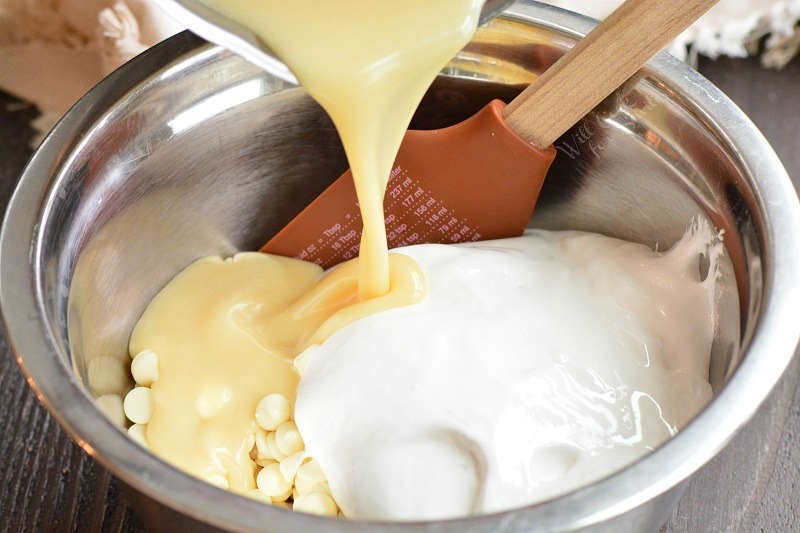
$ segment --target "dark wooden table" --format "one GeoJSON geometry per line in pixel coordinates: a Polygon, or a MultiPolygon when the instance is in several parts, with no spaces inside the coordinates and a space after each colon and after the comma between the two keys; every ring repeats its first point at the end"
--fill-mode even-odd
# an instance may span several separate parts
{"type": "MultiPolygon", "coordinates": [[[[25,381],[9,349],[4,333],[0,333],[0,506],[0,531],[142,531],[142,526],[121,495],[117,480],[72,442],[38,402],[25,381]]],[[[765,531],[770,532],[800,532],[800,356],[796,359],[752,421],[715,460],[706,466],[692,482],[663,532],[765,531]]],[[[775,148],[798,186],[800,186],[800,60],[796,60],[781,72],[763,71],[754,60],[725,60],[701,62],[700,70],[720,87],[754,120],[775,148]]],[[[33,133],[27,124],[37,111],[0,93],[0,204],[3,210],[30,152],[28,142],[33,133]]]]}

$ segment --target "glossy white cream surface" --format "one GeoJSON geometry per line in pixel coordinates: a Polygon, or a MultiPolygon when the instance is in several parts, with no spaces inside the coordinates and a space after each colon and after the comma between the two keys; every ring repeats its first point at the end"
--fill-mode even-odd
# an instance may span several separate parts
{"type": "Polygon", "coordinates": [[[712,397],[707,373],[714,330],[714,287],[721,244],[704,225],[697,225],[670,251],[661,255],[643,246],[588,233],[531,231],[521,238],[457,245],[421,245],[395,250],[413,258],[427,274],[429,293],[421,303],[372,315],[339,330],[324,343],[305,352],[294,416],[309,453],[318,460],[337,502],[347,517],[409,520],[452,517],[506,509],[550,498],[605,476],[654,449],[684,426],[712,397]],[[711,257],[710,275],[701,282],[700,254],[711,257]]]}

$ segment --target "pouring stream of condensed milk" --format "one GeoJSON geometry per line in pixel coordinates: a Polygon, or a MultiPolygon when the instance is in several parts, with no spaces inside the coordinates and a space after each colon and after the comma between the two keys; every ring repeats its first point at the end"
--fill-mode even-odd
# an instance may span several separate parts
{"type": "MultiPolygon", "coordinates": [[[[264,248],[273,254],[242,254],[230,259],[206,258],[190,266],[155,297],[132,333],[129,350],[151,369],[125,401],[126,411],[151,449],[169,462],[211,482],[244,493],[255,487],[253,448],[264,435],[253,416],[260,399],[275,392],[293,400],[299,380],[292,361],[307,348],[318,345],[347,324],[386,309],[414,304],[425,298],[425,274],[410,256],[388,253],[386,228],[399,232],[397,219],[384,225],[384,192],[413,112],[436,74],[469,40],[478,22],[481,0],[326,1],[314,0],[205,0],[212,8],[253,30],[288,65],[307,90],[328,111],[341,136],[353,172],[339,179],[264,248]],[[335,222],[357,236],[361,229],[353,217],[336,218],[352,208],[354,188],[363,224],[359,257],[322,275],[322,268],[348,259],[338,240],[324,241],[312,250],[322,230],[335,222]]],[[[652,55],[713,4],[713,0],[690,0],[666,8],[657,0],[630,0],[506,107],[495,101],[469,121],[445,130],[408,133],[398,158],[406,167],[405,174],[424,177],[428,186],[467,207],[458,212],[467,225],[481,220],[480,231],[461,231],[447,241],[497,238],[521,233],[534,206],[542,180],[555,153],[551,142],[627,78],[652,55]],[[475,195],[495,199],[495,206],[475,201],[475,195]]],[[[271,460],[282,460],[297,443],[272,451],[271,460]]],[[[437,242],[436,234],[416,241],[437,242]]]]}
{"type": "Polygon", "coordinates": [[[331,1],[305,0],[207,0],[207,4],[228,17],[250,28],[290,67],[304,87],[326,110],[337,127],[356,179],[356,190],[364,224],[361,241],[359,293],[361,299],[381,296],[389,291],[389,263],[382,205],[387,181],[396,155],[413,113],[426,90],[441,68],[468,42],[478,23],[482,0],[407,0],[395,2],[364,0],[331,1]]]}

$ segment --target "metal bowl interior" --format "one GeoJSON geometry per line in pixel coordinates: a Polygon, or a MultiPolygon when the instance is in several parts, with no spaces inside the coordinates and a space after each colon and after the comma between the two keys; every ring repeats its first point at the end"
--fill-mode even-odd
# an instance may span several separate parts
{"type": "MultiPolygon", "coordinates": [[[[559,153],[531,223],[539,228],[591,230],[665,249],[683,234],[693,217],[706,217],[724,232],[730,260],[723,273],[721,313],[709,371],[716,398],[687,428],[651,455],[607,479],[551,501],[503,513],[435,523],[373,523],[324,519],[265,506],[217,489],[180,472],[140,448],[98,411],[91,398],[105,394],[123,394],[130,386],[127,349],[128,334],[148,302],[175,273],[199,257],[257,248],[347,168],[340,142],[326,114],[300,89],[267,74],[225,51],[184,33],[143,54],[104,80],[67,114],[32,158],[9,207],[0,244],[0,297],[11,341],[29,380],[51,412],[82,446],[134,489],[199,522],[229,529],[309,530],[318,526],[330,531],[493,531],[646,529],[662,524],[681,492],[682,482],[723,447],[767,395],[790,360],[800,332],[798,287],[793,277],[800,263],[800,215],[794,190],[776,155],[748,119],[715,87],[683,64],[663,54],[556,143],[559,153]]],[[[525,0],[485,27],[438,78],[418,110],[413,128],[443,127],[466,118],[493,98],[510,99],[593,26],[591,20],[525,0]]]]}

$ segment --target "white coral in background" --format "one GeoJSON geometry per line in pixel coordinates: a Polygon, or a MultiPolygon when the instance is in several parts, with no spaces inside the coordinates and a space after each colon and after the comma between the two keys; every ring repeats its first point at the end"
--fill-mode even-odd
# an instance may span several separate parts
{"type": "Polygon", "coordinates": [[[33,125],[45,133],[67,109],[104,76],[139,53],[181,29],[147,0],[0,0],[0,89],[37,104],[43,115],[33,125]]]}
{"type": "MultiPolygon", "coordinates": [[[[769,34],[762,59],[762,65],[773,68],[781,68],[800,51],[800,0],[722,0],[673,42],[668,49],[672,54],[695,64],[697,53],[713,58],[720,56],[744,57],[757,52],[759,39],[769,34]]],[[[606,18],[623,0],[543,0],[547,3],[582,13],[598,19],[606,18]]],[[[668,1],[663,8],[668,9],[668,1]]]]}

